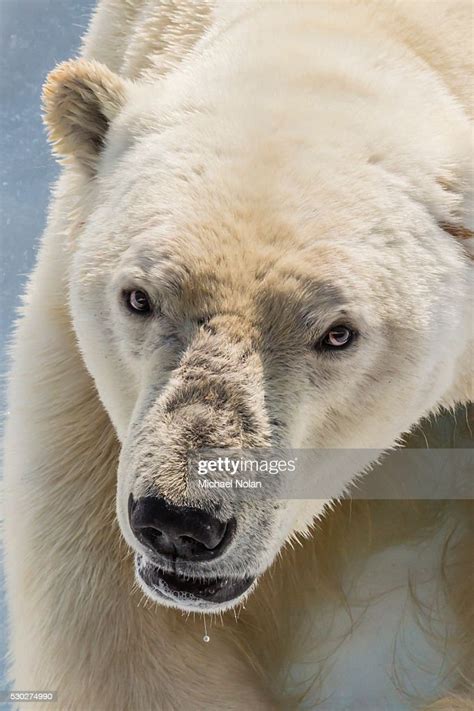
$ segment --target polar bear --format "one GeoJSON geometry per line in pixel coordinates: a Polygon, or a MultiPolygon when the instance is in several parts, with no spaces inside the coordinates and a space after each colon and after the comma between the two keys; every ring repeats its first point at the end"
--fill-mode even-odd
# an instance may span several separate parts
{"type": "MultiPolygon", "coordinates": [[[[298,655],[289,643],[302,579],[313,581],[357,539],[347,527],[313,523],[359,474],[425,416],[472,400],[471,105],[469,74],[470,4],[445,0],[436,4],[360,1],[308,3],[100,1],[79,58],[59,66],[50,74],[44,90],[45,117],[54,149],[65,165],[14,339],[5,451],[7,580],[12,622],[13,673],[16,687],[58,690],[58,708],[90,710],[344,708],[275,682],[298,655]],[[330,472],[331,496],[271,500],[189,489],[189,451],[209,448],[256,449],[271,448],[330,449],[343,454],[330,472]],[[201,643],[203,619],[193,613],[225,614],[208,644],[201,643]],[[285,544],[304,535],[315,545],[293,554],[285,544]]],[[[315,676],[326,647],[313,644],[309,654],[315,676]]],[[[344,521],[343,506],[334,505],[323,521],[344,521]]],[[[431,507],[415,514],[417,525],[437,519],[431,507]]],[[[324,688],[333,695],[341,682],[329,676],[324,688]]],[[[381,709],[388,696],[375,689],[374,706],[381,709]]],[[[460,576],[459,600],[466,601],[464,576],[460,576]]],[[[364,629],[375,649],[379,633],[364,629]]],[[[317,627],[328,611],[322,602],[317,627]]]]}

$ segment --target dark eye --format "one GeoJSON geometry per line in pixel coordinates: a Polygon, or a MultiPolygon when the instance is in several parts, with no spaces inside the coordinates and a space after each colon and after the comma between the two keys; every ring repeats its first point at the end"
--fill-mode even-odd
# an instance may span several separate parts
{"type": "Polygon", "coordinates": [[[347,347],[352,343],[356,336],[356,332],[348,326],[342,325],[331,327],[319,342],[318,347],[323,350],[330,350],[343,349],[347,347]]]}
{"type": "Polygon", "coordinates": [[[133,290],[125,292],[125,301],[127,306],[132,313],[136,313],[142,315],[147,315],[151,313],[152,309],[150,298],[146,292],[142,290],[133,290]]]}

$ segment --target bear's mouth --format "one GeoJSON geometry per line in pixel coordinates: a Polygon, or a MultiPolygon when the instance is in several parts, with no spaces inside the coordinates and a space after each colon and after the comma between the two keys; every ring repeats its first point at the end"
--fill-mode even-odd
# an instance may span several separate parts
{"type": "Polygon", "coordinates": [[[142,583],[151,591],[160,597],[180,607],[187,608],[197,602],[197,607],[210,607],[235,601],[246,593],[255,581],[255,576],[250,576],[238,578],[234,577],[192,577],[173,572],[167,572],[137,554],[136,565],[137,574],[142,583]]]}

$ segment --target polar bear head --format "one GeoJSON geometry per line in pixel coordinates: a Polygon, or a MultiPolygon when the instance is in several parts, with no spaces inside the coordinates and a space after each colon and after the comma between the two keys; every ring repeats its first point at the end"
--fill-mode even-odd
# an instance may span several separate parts
{"type": "Polygon", "coordinates": [[[454,199],[436,176],[427,175],[423,195],[384,165],[384,159],[350,144],[343,148],[324,138],[330,131],[327,120],[297,94],[286,96],[290,109],[269,94],[249,97],[242,86],[210,88],[191,73],[149,84],[127,82],[99,64],[80,60],[60,66],[50,77],[45,90],[46,118],[56,150],[69,165],[71,191],[78,198],[73,223],[72,255],[68,273],[72,322],[83,356],[121,443],[117,507],[122,534],[136,553],[136,575],[145,593],[162,603],[188,610],[217,611],[241,602],[290,537],[306,532],[328,497],[318,494],[318,469],[312,473],[314,487],[306,498],[246,497],[228,489],[190,490],[189,455],[203,449],[324,448],[348,453],[330,475],[335,498],[374,457],[373,452],[388,449],[423,416],[444,404],[468,399],[469,263],[461,247],[441,225],[454,199]]]}

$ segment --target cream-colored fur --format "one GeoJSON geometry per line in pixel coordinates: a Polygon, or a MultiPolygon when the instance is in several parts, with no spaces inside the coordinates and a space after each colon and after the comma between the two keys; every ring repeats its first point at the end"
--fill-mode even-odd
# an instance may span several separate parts
{"type": "Polygon", "coordinates": [[[66,165],[55,194],[48,225],[15,334],[5,449],[7,581],[12,623],[12,667],[16,688],[58,689],[61,710],[325,708],[335,711],[359,702],[381,709],[399,702],[403,708],[448,708],[465,703],[472,650],[468,576],[471,537],[468,506],[438,502],[340,503],[324,512],[325,502],[312,499],[271,504],[223,502],[238,517],[239,533],[226,559],[208,565],[205,574],[257,577],[245,607],[212,624],[211,643],[202,644],[203,621],[155,603],[153,591],[135,585],[132,549],[143,554],[129,527],[126,509],[129,493],[159,492],[175,503],[187,502],[186,478],[179,466],[190,430],[198,442],[237,446],[324,447],[349,450],[344,465],[333,474],[335,499],[378,451],[393,447],[422,417],[472,400],[472,265],[465,236],[472,227],[470,46],[471,6],[462,2],[324,2],[160,3],[144,0],[101,0],[84,44],[83,58],[56,68],[45,87],[45,115],[55,149],[66,165]],[[328,360],[311,348],[324,330],[343,317],[361,331],[355,349],[328,360]],[[409,684],[397,674],[393,624],[411,599],[408,623],[422,658],[401,657],[420,672],[409,684]],[[155,294],[163,315],[146,326],[123,312],[118,294],[137,284],[155,294]],[[351,661],[363,646],[381,661],[358,694],[351,661]],[[372,450],[356,468],[350,449],[372,450]],[[304,534],[308,537],[297,552],[285,545],[304,534]],[[428,575],[411,580],[426,555],[428,575]],[[430,613],[425,627],[415,609],[430,613]],[[445,675],[432,671],[446,663],[445,675]]]}

